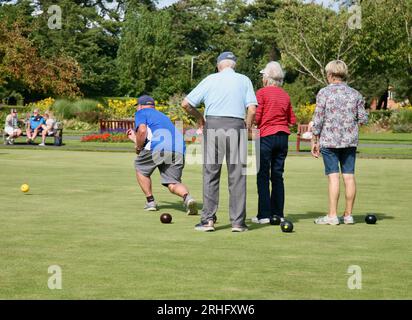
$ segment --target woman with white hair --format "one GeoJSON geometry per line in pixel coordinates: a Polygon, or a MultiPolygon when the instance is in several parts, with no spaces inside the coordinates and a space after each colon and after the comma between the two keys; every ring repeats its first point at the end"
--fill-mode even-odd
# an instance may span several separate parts
{"type": "Polygon", "coordinates": [[[321,152],[325,168],[325,173],[328,177],[329,183],[329,213],[325,216],[316,219],[314,223],[323,225],[354,224],[352,213],[356,194],[355,169],[356,151],[358,143],[359,125],[367,123],[368,117],[364,107],[365,101],[360,93],[347,85],[348,69],[347,65],[341,60],[334,60],[327,64],[325,69],[329,85],[318,92],[312,130],[313,135],[311,152],[314,157],[318,158],[321,152]],[[342,219],[337,218],[337,210],[339,195],[340,173],[342,173],[345,189],[346,207],[342,219]]]}
{"type": "Polygon", "coordinates": [[[288,138],[290,134],[289,126],[296,124],[296,119],[292,107],[290,98],[287,92],[281,88],[284,77],[284,73],[279,63],[273,61],[268,63],[261,73],[263,77],[263,83],[264,87],[256,92],[256,96],[258,101],[258,107],[256,113],[255,121],[259,130],[260,142],[260,148],[259,171],[257,175],[258,201],[258,212],[257,217],[252,218],[252,222],[263,224],[270,223],[271,218],[274,216],[284,217],[284,183],[283,179],[284,165],[288,150],[288,138]],[[271,181],[272,190],[270,191],[269,181],[271,181]]]}

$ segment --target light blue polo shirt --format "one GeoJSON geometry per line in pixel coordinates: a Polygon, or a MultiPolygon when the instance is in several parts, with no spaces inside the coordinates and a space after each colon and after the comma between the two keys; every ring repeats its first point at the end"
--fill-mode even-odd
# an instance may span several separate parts
{"type": "Polygon", "coordinates": [[[257,101],[251,80],[246,76],[236,72],[231,68],[227,68],[220,72],[210,75],[200,82],[189,94],[186,98],[192,107],[197,107],[203,102],[205,105],[205,116],[209,116],[232,117],[245,119],[246,109],[249,105],[257,105],[257,101]]]}

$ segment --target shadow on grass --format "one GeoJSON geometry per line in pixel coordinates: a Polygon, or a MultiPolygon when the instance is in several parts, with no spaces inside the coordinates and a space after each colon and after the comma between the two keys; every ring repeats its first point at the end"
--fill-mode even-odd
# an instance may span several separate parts
{"type": "MultiPolygon", "coordinates": [[[[318,212],[310,211],[305,213],[299,214],[288,214],[286,218],[287,220],[291,220],[293,222],[298,222],[301,220],[314,220],[314,219],[325,215],[325,212],[318,212]]],[[[378,220],[395,219],[395,217],[384,213],[371,212],[367,212],[363,214],[355,214],[353,215],[355,222],[362,223],[360,222],[365,222],[365,216],[368,214],[374,214],[377,218],[378,220]]]]}
{"type": "MultiPolygon", "coordinates": [[[[177,199],[177,201],[175,202],[166,201],[159,204],[159,209],[161,212],[165,212],[168,210],[172,209],[177,211],[181,211],[185,213],[186,213],[186,211],[181,202],[177,199]]],[[[251,219],[247,219],[246,222],[248,226],[249,231],[257,230],[266,227],[273,227],[272,225],[268,224],[257,224],[251,223],[251,219]]],[[[222,230],[229,229],[233,228],[231,224],[220,224],[219,217],[218,217],[216,222],[215,225],[215,230],[217,231],[222,230]]],[[[192,216],[200,219],[201,214],[201,210],[203,206],[203,203],[198,203],[199,214],[196,216],[192,216]]]]}
{"type": "MultiPolygon", "coordinates": [[[[1,145],[5,148],[21,147],[25,147],[30,148],[39,147],[40,141],[39,141],[32,144],[28,144],[27,142],[20,141],[18,142],[14,142],[13,145],[1,145]]],[[[51,142],[47,142],[45,143],[46,147],[54,147],[58,148],[59,147],[67,145],[64,143],[60,146],[53,145],[55,144],[51,142]]]]}
{"type": "MultiPolygon", "coordinates": [[[[269,224],[258,224],[252,223],[250,219],[248,219],[247,218],[246,223],[248,227],[248,231],[252,231],[267,227],[275,227],[269,224]]],[[[219,221],[216,222],[215,227],[216,231],[220,230],[231,229],[233,225],[229,224],[223,225],[218,225],[219,221]]]]}
{"type": "MultiPolygon", "coordinates": [[[[160,211],[171,209],[178,211],[181,211],[186,213],[186,210],[184,206],[182,201],[178,198],[176,196],[176,201],[173,202],[169,201],[164,201],[160,202],[158,206],[160,211]]],[[[198,216],[200,217],[201,210],[203,206],[203,203],[199,202],[197,202],[198,212],[199,212],[198,216]]]]}

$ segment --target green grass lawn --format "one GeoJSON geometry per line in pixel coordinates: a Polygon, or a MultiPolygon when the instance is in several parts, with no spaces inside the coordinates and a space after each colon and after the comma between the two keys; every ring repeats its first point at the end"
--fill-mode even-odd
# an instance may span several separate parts
{"type": "MultiPolygon", "coordinates": [[[[290,156],[287,160],[285,176],[286,186],[286,215],[295,224],[295,232],[288,234],[281,232],[278,226],[258,226],[250,224],[249,232],[232,234],[228,222],[228,199],[225,172],[220,196],[221,200],[216,233],[202,233],[192,230],[200,218],[186,216],[179,200],[160,186],[158,172],[154,176],[154,192],[161,209],[158,213],[143,212],[144,199],[135,181],[133,169],[134,154],[128,153],[19,150],[0,148],[0,204],[0,299],[110,299],[114,298],[139,299],[412,299],[412,258],[410,247],[412,243],[410,205],[412,185],[412,160],[378,159],[359,159],[357,163],[358,193],[355,218],[358,223],[352,226],[319,226],[313,224],[313,219],[327,211],[327,185],[321,160],[290,156]],[[58,265],[62,268],[63,290],[49,290],[47,284],[49,275],[47,271],[50,265],[58,265]],[[347,286],[349,275],[347,271],[352,264],[362,268],[362,290],[350,290],[347,286]],[[367,225],[362,221],[367,212],[375,212],[380,219],[376,225],[367,225]],[[173,214],[173,223],[167,226],[160,223],[159,216],[163,211],[173,214]],[[29,183],[32,190],[27,194],[21,193],[19,189],[22,183],[29,183]]],[[[201,204],[201,168],[197,165],[187,165],[183,178],[201,204]]],[[[257,201],[255,177],[248,177],[247,207],[249,220],[257,211],[257,201]]]]}
{"type": "MultiPolygon", "coordinates": [[[[371,135],[368,140],[360,140],[361,145],[358,149],[359,157],[376,158],[389,158],[412,159],[412,135],[404,134],[405,136],[401,134],[393,134],[394,137],[390,141],[390,137],[385,134],[383,134],[381,138],[377,135],[371,135]],[[373,146],[377,144],[381,146],[373,146]],[[361,144],[366,144],[366,146],[361,144]]],[[[0,149],[10,150],[11,149],[53,149],[65,151],[74,151],[127,152],[133,153],[134,152],[132,143],[113,143],[91,142],[81,142],[80,140],[64,139],[64,144],[60,147],[51,146],[53,141],[50,137],[45,144],[49,144],[48,148],[44,148],[36,146],[27,146],[23,138],[19,138],[14,146],[5,146],[0,144],[0,149]]],[[[310,144],[307,142],[301,142],[301,155],[306,156],[310,150],[310,144]]],[[[293,144],[296,140],[296,136],[291,135],[289,141],[293,143],[290,147],[290,153],[295,153],[295,147],[293,144]]]]}

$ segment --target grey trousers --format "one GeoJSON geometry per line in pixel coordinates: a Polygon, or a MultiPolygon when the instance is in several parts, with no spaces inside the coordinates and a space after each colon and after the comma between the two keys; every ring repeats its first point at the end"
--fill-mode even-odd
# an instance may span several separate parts
{"type": "Polygon", "coordinates": [[[203,207],[201,219],[202,223],[212,220],[217,213],[219,201],[219,186],[223,159],[226,155],[226,159],[228,174],[229,196],[229,213],[232,226],[245,226],[246,210],[246,172],[247,142],[247,131],[245,130],[245,124],[244,119],[224,117],[206,117],[206,123],[204,128],[203,139],[203,207]]]}

